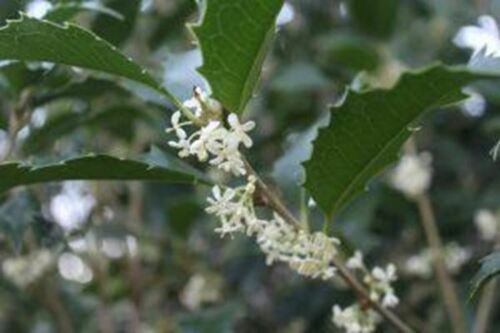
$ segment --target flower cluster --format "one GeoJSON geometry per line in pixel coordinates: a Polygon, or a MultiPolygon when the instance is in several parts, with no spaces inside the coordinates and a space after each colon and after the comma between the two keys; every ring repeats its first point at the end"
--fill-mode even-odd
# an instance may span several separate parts
{"type": "Polygon", "coordinates": [[[315,278],[329,279],[334,276],[335,269],[332,265],[332,259],[337,253],[336,247],[340,243],[337,239],[329,237],[322,233],[311,233],[297,228],[285,222],[279,214],[274,213],[272,219],[261,219],[256,214],[253,202],[256,178],[249,175],[246,185],[234,188],[221,189],[218,185],[212,188],[212,197],[207,198],[209,205],[205,211],[218,217],[221,224],[215,231],[223,235],[239,232],[250,236],[254,236],[260,248],[266,254],[268,266],[276,261],[288,263],[291,268],[303,275],[315,278]]]}
{"type": "MultiPolygon", "coordinates": [[[[356,251],[354,255],[349,259],[346,264],[348,268],[363,275],[363,282],[368,289],[370,298],[373,301],[379,302],[385,307],[394,307],[399,303],[399,299],[395,294],[391,284],[397,279],[396,272],[396,268],[393,264],[389,264],[386,268],[376,267],[369,271],[364,262],[362,252],[356,251]]],[[[343,328],[350,333],[365,333],[374,332],[380,319],[377,313],[370,309],[361,308],[359,304],[356,303],[343,309],[338,306],[333,306],[333,321],[338,327],[343,328]]]]}
{"type": "Polygon", "coordinates": [[[347,333],[370,333],[375,331],[377,325],[380,320],[380,316],[374,311],[370,309],[362,309],[357,303],[344,309],[341,308],[337,305],[333,307],[333,321],[339,328],[344,328],[347,333]]]}
{"type": "Polygon", "coordinates": [[[185,107],[193,110],[196,118],[205,125],[198,130],[188,135],[184,127],[193,125],[193,121],[183,120],[181,111],[177,111],[172,115],[171,120],[172,127],[166,130],[169,132],[174,132],[177,137],[177,141],[170,141],[169,145],[179,150],[178,155],[183,158],[194,156],[201,162],[206,162],[219,168],[224,171],[238,176],[246,174],[245,165],[239,149],[241,145],[250,148],[253,143],[247,133],[255,127],[255,123],[251,121],[241,124],[235,114],[231,114],[226,118],[229,128],[226,128],[221,120],[222,110],[219,103],[209,97],[198,88],[195,88],[194,97],[183,103],[185,107]]]}
{"type": "MultiPolygon", "coordinates": [[[[181,111],[174,112],[171,119],[172,127],[166,131],[175,133],[178,141],[170,141],[169,145],[179,150],[179,156],[185,158],[193,155],[201,162],[206,162],[236,176],[245,176],[245,183],[236,187],[214,186],[207,200],[208,206],[206,212],[218,218],[219,224],[215,230],[221,237],[238,233],[253,237],[260,248],[266,255],[266,261],[269,266],[275,262],[283,262],[300,274],[312,278],[329,279],[335,276],[336,269],[334,265],[340,241],[321,232],[312,232],[287,223],[281,215],[275,212],[267,218],[259,216],[255,208],[254,198],[258,195],[257,188],[258,180],[254,175],[248,174],[243,157],[239,151],[242,146],[249,148],[254,144],[248,134],[255,126],[255,122],[240,123],[236,114],[229,114],[225,122],[221,120],[222,110],[221,105],[199,89],[195,89],[192,99],[185,102],[184,106],[192,111],[196,121],[183,120],[181,111]],[[186,131],[186,127],[201,124],[200,128],[190,134],[186,131]]],[[[361,253],[357,252],[355,256],[348,261],[348,265],[352,270],[363,272],[363,282],[368,288],[370,298],[386,307],[395,306],[398,302],[391,284],[396,278],[394,265],[390,265],[385,269],[377,267],[371,271],[366,270],[361,253]]],[[[373,332],[380,318],[373,310],[363,309],[357,304],[343,310],[336,305],[333,309],[333,320],[336,325],[344,328],[349,332],[373,332]]]]}

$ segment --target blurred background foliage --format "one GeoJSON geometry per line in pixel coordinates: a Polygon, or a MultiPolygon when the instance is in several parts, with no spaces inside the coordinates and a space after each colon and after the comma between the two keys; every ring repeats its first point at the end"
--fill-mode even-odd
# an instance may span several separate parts
{"type": "MultiPolygon", "coordinates": [[[[19,188],[0,197],[0,332],[317,332],[336,331],[329,320],[332,303],[348,304],[354,296],[341,284],[307,280],[278,265],[267,267],[262,256],[252,242],[243,238],[221,240],[212,231],[216,224],[203,213],[207,188],[143,183],[71,182],[19,188]]],[[[456,48],[451,40],[460,26],[474,23],[478,15],[486,13],[500,18],[500,0],[381,0],[375,1],[289,0],[274,47],[266,62],[258,93],[252,101],[247,116],[259,124],[250,158],[275,184],[297,213],[305,197],[298,185],[302,179],[300,161],[308,156],[316,127],[324,120],[328,104],[339,101],[347,84],[354,82],[355,87],[390,86],[403,68],[411,68],[439,61],[451,64],[467,62],[468,54],[456,48]]],[[[91,151],[131,157],[146,156],[158,163],[170,163],[165,131],[172,108],[161,98],[127,81],[117,81],[86,71],[43,63],[0,62],[0,160],[54,161],[91,151]]],[[[488,153],[500,136],[500,93],[494,81],[475,86],[488,100],[429,113],[415,135],[419,149],[433,153],[434,176],[430,195],[436,209],[439,227],[446,243],[454,244],[467,253],[454,273],[463,300],[467,298],[469,283],[478,266],[477,261],[491,250],[491,245],[481,241],[473,222],[477,209],[500,209],[500,174],[488,153]]],[[[59,1],[0,0],[0,24],[19,15],[20,10],[39,17],[48,11],[52,20],[71,20],[94,31],[145,66],[182,98],[189,97],[193,85],[206,84],[194,69],[201,64],[201,57],[184,22],[197,20],[198,10],[195,0],[113,0],[97,2],[59,1]]],[[[370,189],[337,217],[330,229],[346,243],[364,251],[372,264],[397,263],[402,275],[396,287],[404,305],[399,309],[412,325],[425,332],[445,332],[448,328],[436,284],[430,277],[405,271],[409,259],[425,248],[415,205],[390,187],[385,174],[372,181],[370,189]]],[[[472,321],[476,300],[464,305],[467,320],[472,321]]],[[[500,331],[500,314],[496,306],[491,331],[500,331]]],[[[320,212],[312,209],[319,226],[323,220],[320,212]]]]}

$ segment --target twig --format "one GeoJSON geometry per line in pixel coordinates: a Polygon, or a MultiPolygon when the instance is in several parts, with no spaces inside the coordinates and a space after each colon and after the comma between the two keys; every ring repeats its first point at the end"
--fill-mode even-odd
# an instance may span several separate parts
{"type": "MultiPolygon", "coordinates": [[[[418,208],[421,222],[427,242],[432,254],[432,263],[444,304],[454,333],[465,333],[466,327],[463,317],[463,312],[455,288],[454,283],[450,276],[446,267],[446,263],[443,254],[444,252],[441,237],[437,225],[433,207],[431,202],[427,194],[423,193],[414,200],[418,208]]],[[[410,137],[405,147],[405,152],[412,154],[417,154],[417,146],[414,138],[410,137]]]]}
{"type": "MultiPolygon", "coordinates": [[[[338,271],[339,276],[354,290],[363,301],[384,318],[396,329],[400,332],[407,333],[415,332],[406,324],[392,311],[384,307],[377,302],[371,299],[368,292],[358,280],[350,272],[343,262],[336,258],[332,261],[338,271]]],[[[248,173],[256,178],[257,189],[264,198],[264,203],[279,214],[288,223],[297,227],[300,228],[300,223],[282,202],[280,198],[263,182],[248,161],[245,161],[248,173]]]]}
{"type": "Polygon", "coordinates": [[[498,284],[498,280],[494,279],[489,281],[487,285],[483,288],[477,310],[475,322],[473,330],[474,333],[486,333],[488,328],[492,309],[496,299],[495,294],[498,284]]]}
{"type": "Polygon", "coordinates": [[[454,332],[459,333],[465,333],[465,323],[463,319],[461,306],[452,280],[446,268],[446,263],[443,254],[443,246],[436,223],[434,211],[431,203],[427,195],[423,194],[416,198],[416,203],[420,213],[421,221],[428,244],[432,254],[432,261],[437,280],[442,296],[444,304],[454,332]]]}
{"type": "Polygon", "coordinates": [[[16,142],[18,133],[20,129],[24,126],[27,121],[29,117],[30,112],[27,112],[30,107],[32,96],[32,92],[30,89],[26,89],[21,92],[19,99],[13,109],[10,113],[9,117],[8,130],[8,148],[2,160],[8,160],[15,153],[16,149],[16,142]]]}

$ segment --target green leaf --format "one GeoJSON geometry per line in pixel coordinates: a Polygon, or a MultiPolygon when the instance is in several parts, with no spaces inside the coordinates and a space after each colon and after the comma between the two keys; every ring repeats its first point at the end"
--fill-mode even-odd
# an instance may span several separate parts
{"type": "Polygon", "coordinates": [[[93,12],[100,13],[116,20],[122,20],[125,18],[120,13],[114,10],[101,6],[97,4],[89,3],[83,3],[72,2],[68,3],[62,3],[58,4],[48,11],[44,18],[44,19],[55,22],[64,22],[70,20],[79,13],[87,11],[93,12]]]}
{"type": "Polygon", "coordinates": [[[215,98],[221,102],[225,108],[234,113],[242,113],[254,91],[268,47],[275,31],[275,20],[283,4],[283,0],[205,0],[201,22],[191,27],[197,38],[202,52],[204,63],[198,70],[208,80],[215,98]]]}
{"type": "Polygon", "coordinates": [[[348,3],[349,12],[352,17],[355,24],[360,30],[369,35],[380,38],[386,38],[390,37],[394,30],[396,22],[400,0],[375,0],[371,1],[361,0],[349,0],[348,3]]]}
{"type": "Polygon", "coordinates": [[[39,20],[22,15],[20,19],[11,21],[4,27],[0,28],[0,60],[43,61],[85,68],[123,77],[145,85],[161,93],[172,101],[178,103],[176,98],[143,69],[129,58],[121,53],[118,49],[94,34],[76,25],[69,23],[62,25],[43,20],[39,20]]]}
{"type": "Polygon", "coordinates": [[[471,297],[473,297],[479,290],[483,286],[490,280],[500,273],[500,250],[498,250],[481,259],[480,262],[481,266],[479,270],[476,274],[472,281],[471,297]]]}
{"type": "Polygon", "coordinates": [[[67,180],[126,180],[157,181],[175,183],[188,183],[205,182],[192,173],[172,167],[162,167],[138,161],[125,159],[121,159],[105,155],[89,155],[64,161],[60,163],[40,166],[25,165],[18,163],[6,163],[0,164],[0,193],[18,186],[35,184],[46,182],[57,182],[67,180]]]}
{"type": "Polygon", "coordinates": [[[468,83],[484,76],[470,72],[462,68],[452,68],[438,65],[429,68],[404,74],[396,85],[390,90],[378,89],[364,92],[348,91],[343,103],[332,108],[330,122],[328,126],[319,130],[318,136],[313,145],[313,152],[310,160],[304,163],[306,174],[305,186],[325,213],[332,214],[337,211],[358,193],[364,190],[367,182],[385,167],[397,159],[397,155],[401,146],[411,134],[409,127],[427,110],[444,106],[460,101],[464,98],[461,88],[468,83]]]}
{"type": "Polygon", "coordinates": [[[141,0],[129,0],[125,1],[121,0],[113,0],[105,2],[106,6],[117,12],[122,16],[123,20],[118,22],[113,18],[108,15],[101,15],[97,17],[92,27],[92,30],[101,37],[114,45],[121,45],[130,37],[135,27],[141,4],[141,0]]]}

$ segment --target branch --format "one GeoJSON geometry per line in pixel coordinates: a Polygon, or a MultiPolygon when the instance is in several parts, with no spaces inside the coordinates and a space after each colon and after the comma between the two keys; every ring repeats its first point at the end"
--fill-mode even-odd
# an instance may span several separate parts
{"type": "Polygon", "coordinates": [[[495,292],[497,288],[498,283],[496,279],[492,279],[494,280],[489,281],[487,285],[483,288],[480,299],[477,312],[476,314],[476,318],[473,330],[474,333],[485,333],[487,332],[492,310],[496,299],[495,292]]]}
{"type": "Polygon", "coordinates": [[[423,229],[432,254],[432,258],[434,269],[445,307],[447,311],[454,332],[459,333],[466,333],[465,324],[463,320],[462,311],[458,297],[454,287],[454,283],[447,270],[445,259],[443,255],[443,247],[437,226],[434,211],[430,200],[425,194],[418,197],[416,201],[420,214],[423,229]]]}
{"type": "MultiPolygon", "coordinates": [[[[339,276],[347,283],[370,308],[377,312],[391,324],[394,328],[403,333],[410,333],[414,331],[406,324],[392,311],[384,307],[379,303],[371,299],[368,292],[363,286],[344,264],[343,262],[336,258],[333,261],[333,265],[337,268],[339,276]]],[[[245,161],[247,170],[248,173],[257,179],[256,183],[258,192],[265,198],[264,202],[267,206],[275,211],[290,224],[299,228],[301,224],[281,201],[277,194],[272,191],[258,175],[248,161],[245,161]]]]}
{"type": "MultiPolygon", "coordinates": [[[[462,311],[458,296],[455,289],[453,280],[451,278],[446,267],[446,263],[443,254],[444,253],[442,241],[436,221],[434,210],[431,202],[427,194],[423,193],[414,200],[418,208],[421,222],[427,242],[432,254],[432,263],[444,304],[454,333],[466,333],[466,326],[462,315],[462,311]]],[[[413,154],[417,154],[417,145],[414,138],[410,137],[404,148],[406,153],[413,154]]]]}

